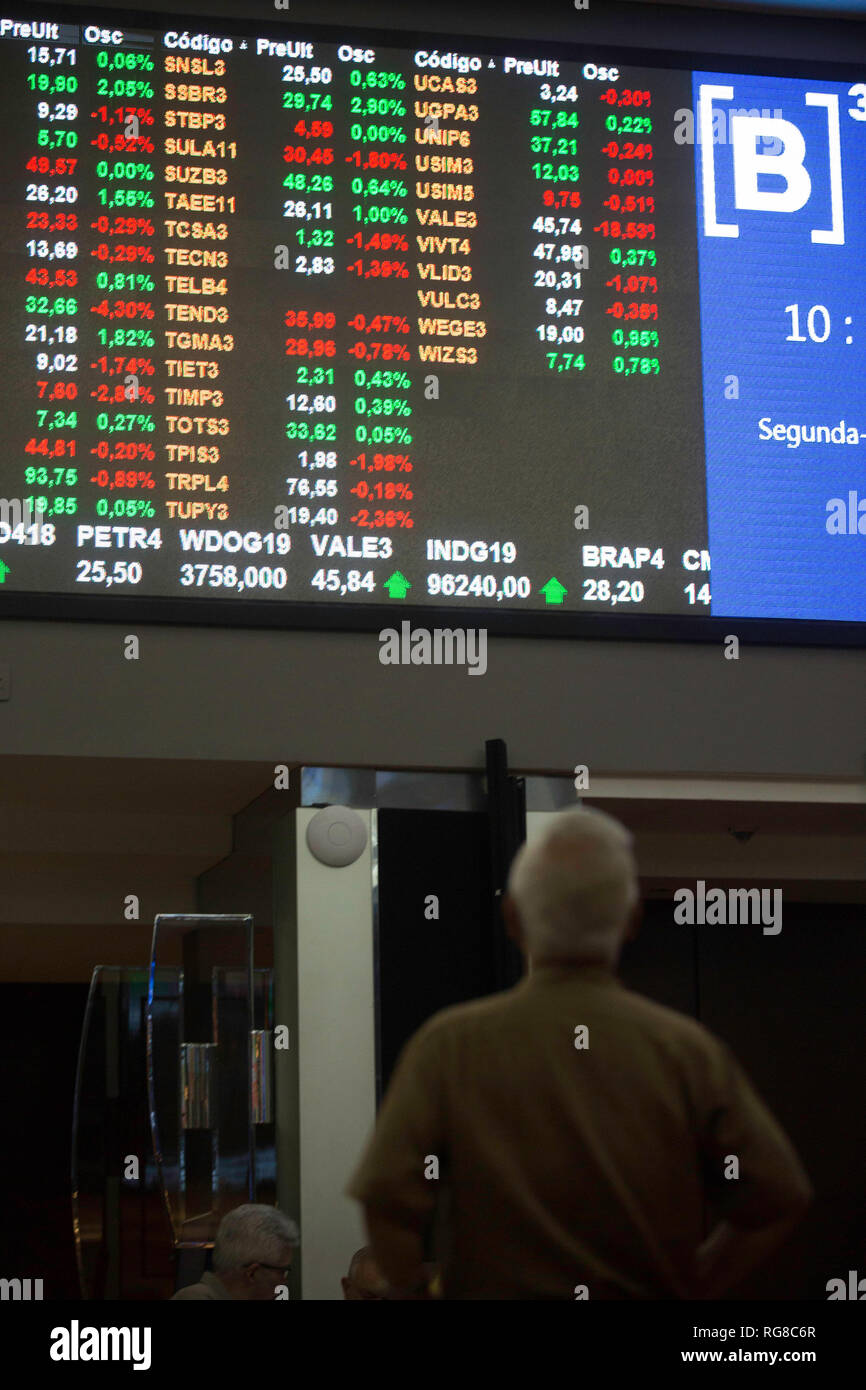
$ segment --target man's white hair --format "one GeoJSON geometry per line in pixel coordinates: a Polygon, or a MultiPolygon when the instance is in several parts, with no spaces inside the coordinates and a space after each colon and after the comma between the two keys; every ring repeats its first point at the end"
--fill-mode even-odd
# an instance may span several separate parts
{"type": "Polygon", "coordinates": [[[299,1242],[298,1226],[275,1207],[262,1204],[244,1204],[233,1209],[221,1219],[214,1243],[213,1267],[216,1272],[238,1271],[248,1264],[259,1262],[277,1266],[284,1262],[287,1247],[297,1246],[299,1242]]]}
{"type": "Polygon", "coordinates": [[[557,956],[613,966],[617,960],[630,913],[638,900],[637,866],[632,851],[632,836],[623,825],[606,812],[577,806],[551,816],[540,835],[520,848],[509,871],[508,892],[516,907],[523,930],[526,950],[534,962],[557,956]]]}

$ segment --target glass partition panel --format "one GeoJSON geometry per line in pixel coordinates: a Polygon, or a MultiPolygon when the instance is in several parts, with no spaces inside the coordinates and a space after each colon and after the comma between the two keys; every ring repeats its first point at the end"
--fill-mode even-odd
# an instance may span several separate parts
{"type": "Polygon", "coordinates": [[[253,1015],[252,920],[251,916],[159,914],[155,920],[151,959],[151,988],[148,1001],[147,1079],[154,1150],[175,1249],[211,1246],[221,1217],[234,1206],[256,1200],[251,1074],[253,1015]],[[159,981],[169,967],[180,972],[179,1007],[172,1008],[159,981]]]}
{"type": "MultiPolygon", "coordinates": [[[[71,1164],[73,1236],[82,1299],[157,1299],[171,1296],[174,1285],[171,1245],[151,1142],[146,1081],[146,1012],[149,978],[147,968],[124,968],[99,965],[93,971],[81,1037],[73,1105],[71,1164]]],[[[159,971],[157,986],[164,1008],[178,1010],[178,971],[159,971]]]]}

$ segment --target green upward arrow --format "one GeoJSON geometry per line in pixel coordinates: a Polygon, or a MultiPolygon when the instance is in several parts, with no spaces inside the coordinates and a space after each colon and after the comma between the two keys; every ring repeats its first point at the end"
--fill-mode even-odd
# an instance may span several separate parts
{"type": "Polygon", "coordinates": [[[413,586],[398,569],[388,579],[383,582],[383,586],[388,590],[389,597],[399,599],[404,599],[408,591],[413,586]]]}
{"type": "Polygon", "coordinates": [[[560,582],[556,577],[552,577],[539,591],[544,595],[547,604],[561,604],[565,595],[569,592],[560,582]]]}
{"type": "Polygon", "coordinates": [[[4,561],[0,559],[0,584],[4,583],[6,575],[10,572],[10,568],[6,565],[4,561]]]}

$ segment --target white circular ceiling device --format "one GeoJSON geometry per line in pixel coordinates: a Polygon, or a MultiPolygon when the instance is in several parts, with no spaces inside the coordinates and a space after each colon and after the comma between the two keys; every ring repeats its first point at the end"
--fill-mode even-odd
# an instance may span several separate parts
{"type": "Polygon", "coordinates": [[[354,863],[361,855],[367,845],[367,831],[363,818],[354,810],[344,806],[330,806],[319,811],[308,824],[306,833],[307,845],[313,855],[319,862],[334,867],[342,867],[354,863]]]}

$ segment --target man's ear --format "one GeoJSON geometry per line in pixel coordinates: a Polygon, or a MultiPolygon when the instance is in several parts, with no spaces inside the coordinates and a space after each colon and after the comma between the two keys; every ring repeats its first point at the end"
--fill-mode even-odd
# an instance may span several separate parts
{"type": "Polygon", "coordinates": [[[505,893],[501,899],[503,919],[507,935],[514,943],[522,951],[522,931],[516,907],[509,895],[505,893]]]}
{"type": "Polygon", "coordinates": [[[639,897],[635,905],[630,914],[625,934],[623,940],[626,941],[633,940],[638,936],[642,923],[644,912],[643,900],[639,897]]]}

